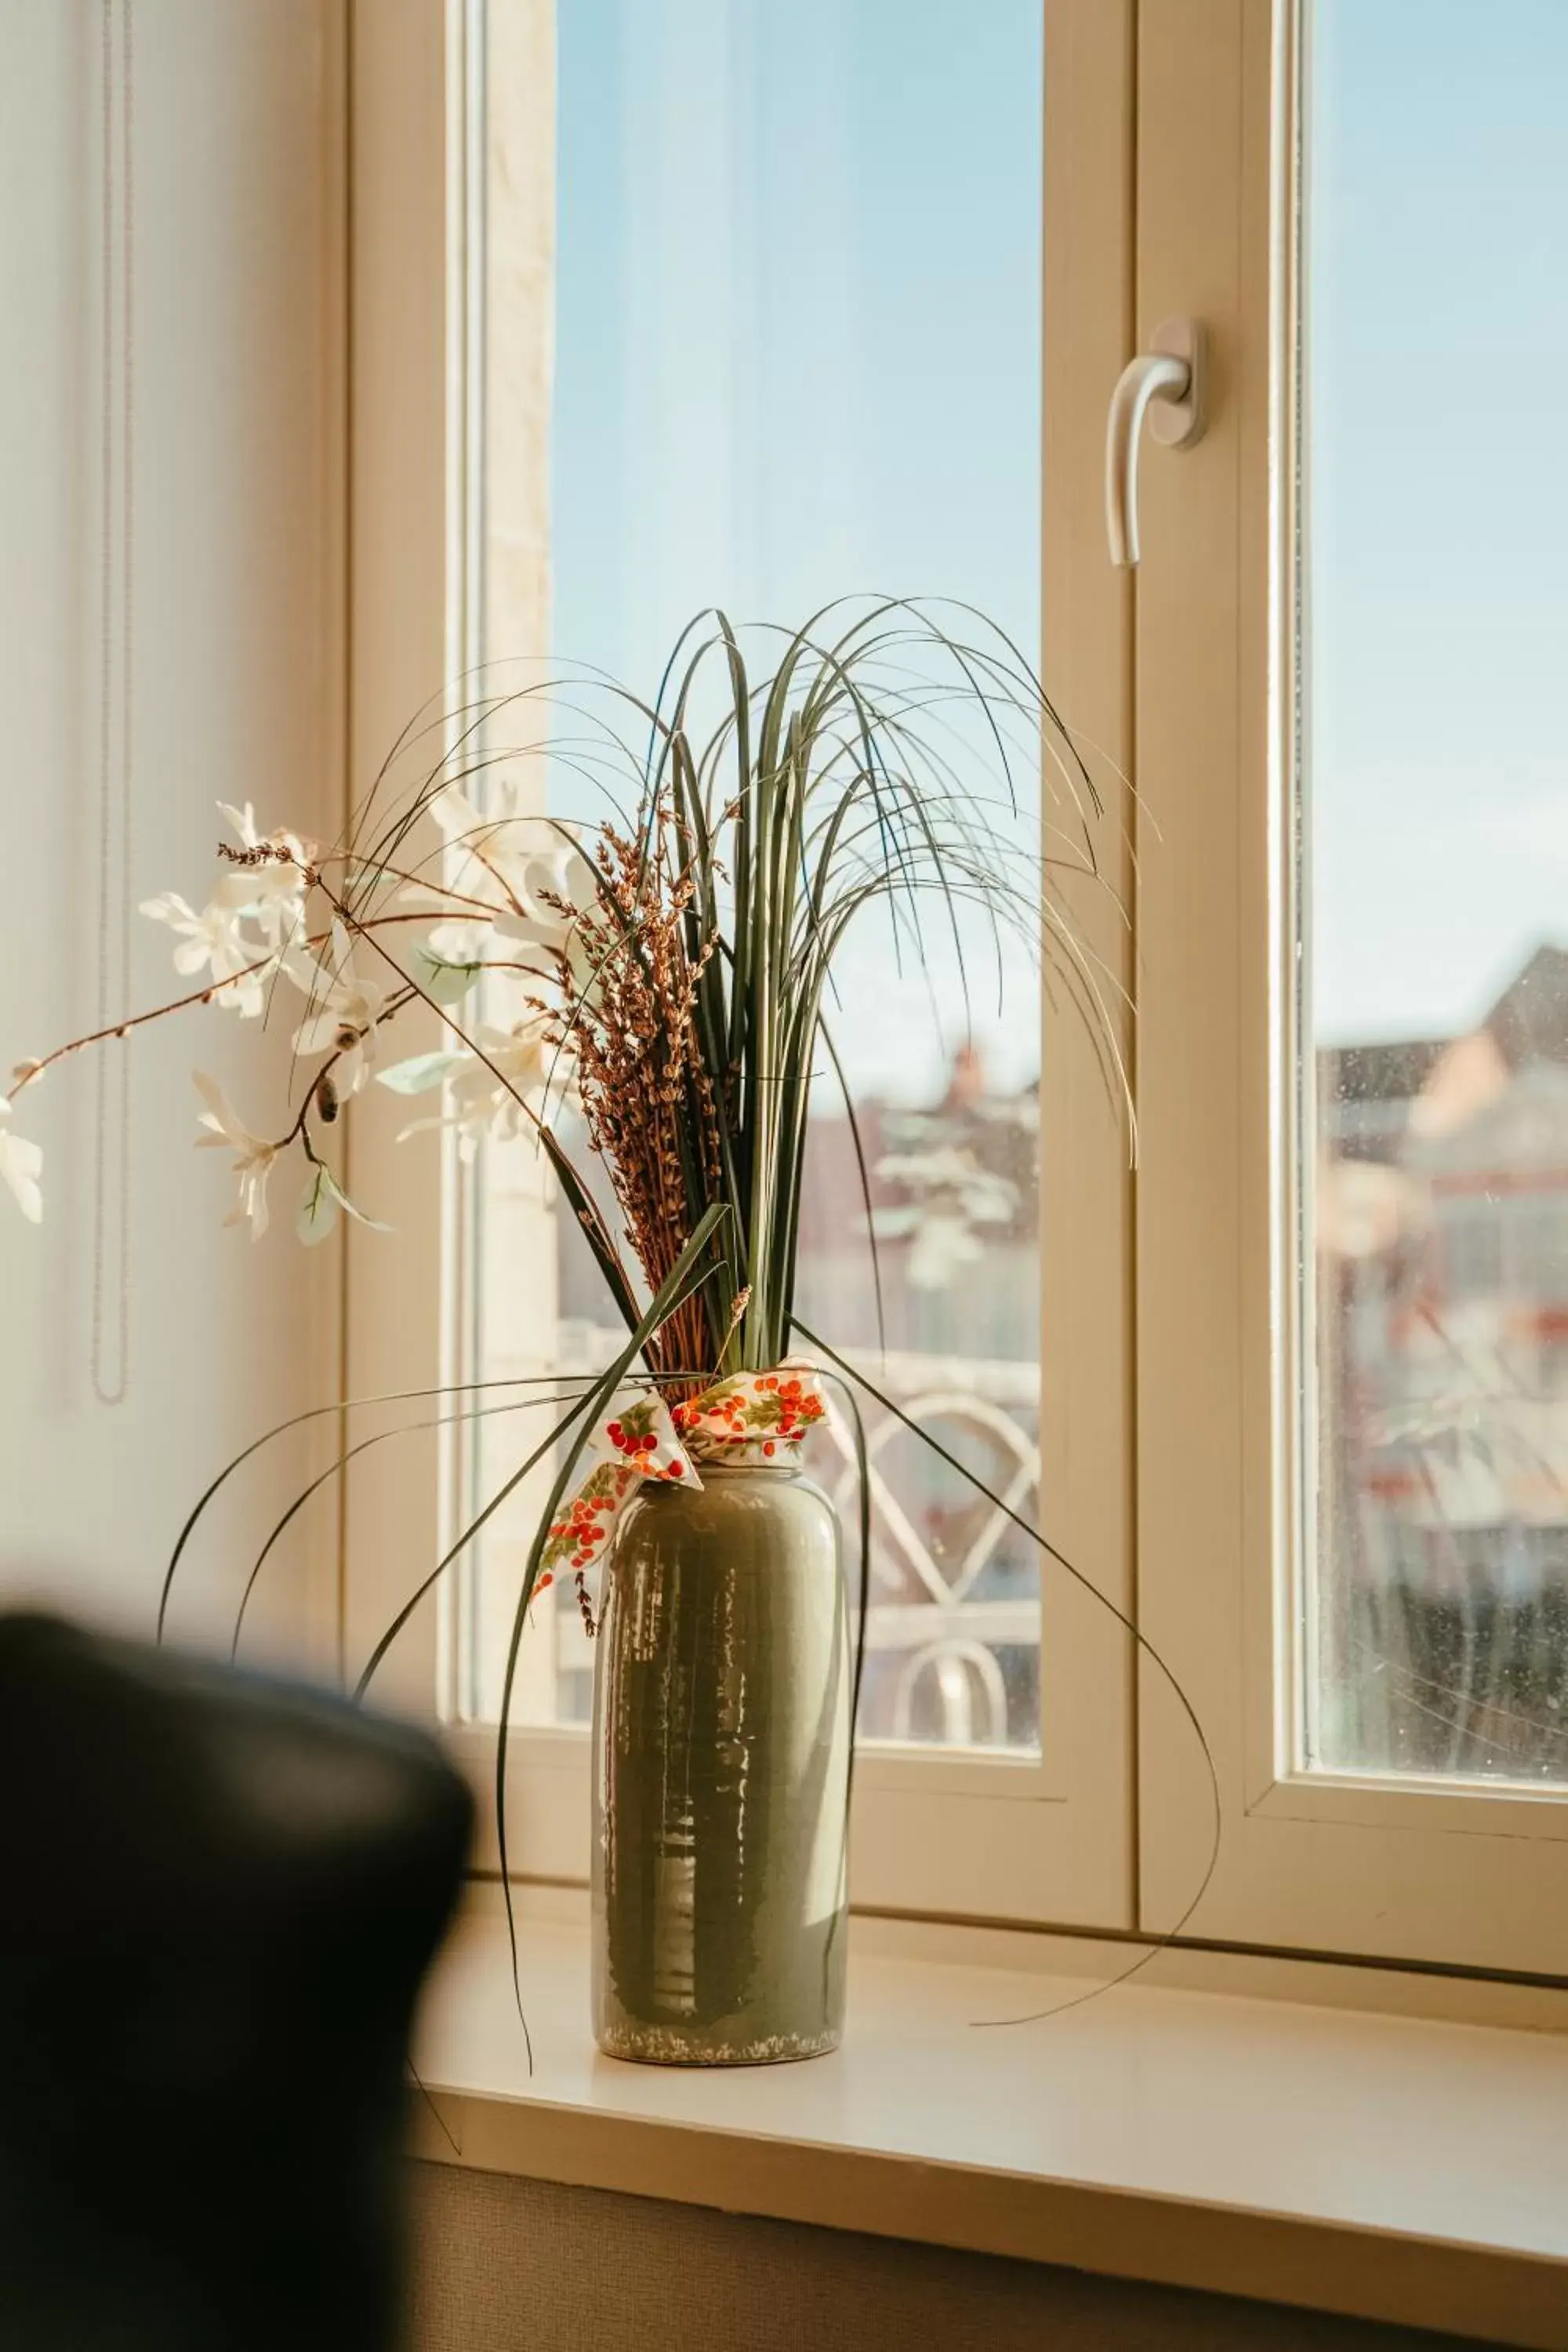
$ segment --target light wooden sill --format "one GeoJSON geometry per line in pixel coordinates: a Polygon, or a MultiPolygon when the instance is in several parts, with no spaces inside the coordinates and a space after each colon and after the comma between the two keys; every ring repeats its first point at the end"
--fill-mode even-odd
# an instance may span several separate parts
{"type": "MultiPolygon", "coordinates": [[[[587,2025],[587,1910],[581,1895],[530,1889],[521,1900],[521,1987],[536,2057],[531,2080],[511,1990],[505,1929],[489,1889],[460,1922],[426,2001],[416,2057],[432,2104],[415,2103],[413,2150],[437,2161],[979,2251],[1438,2329],[1492,2344],[1568,2348],[1568,2044],[1559,2033],[1151,1982],[1154,1970],[1065,2016],[1009,2031],[977,2030],[974,2021],[1039,2009],[1081,1990],[1097,1956],[1039,1937],[931,1933],[855,1922],[848,2037],[839,2054],[796,2066],[712,2072],[633,2067],[597,2055],[587,2025]]],[[[1338,1970],[1319,1990],[1349,2000],[1338,1970]]]]}

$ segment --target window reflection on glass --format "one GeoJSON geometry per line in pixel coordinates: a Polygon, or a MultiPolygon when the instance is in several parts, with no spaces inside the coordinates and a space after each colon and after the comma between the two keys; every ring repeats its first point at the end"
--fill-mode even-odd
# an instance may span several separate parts
{"type": "Polygon", "coordinates": [[[1568,631],[1568,464],[1558,394],[1568,355],[1568,14],[1552,0],[1499,0],[1487,10],[1435,0],[1316,0],[1309,14],[1304,221],[1306,565],[1302,591],[1309,1074],[1315,1076],[1318,1429],[1306,1718],[1310,1762],[1324,1768],[1568,1781],[1568,757],[1556,708],[1568,631]]]}
{"type": "MultiPolygon", "coordinates": [[[[1037,0],[572,0],[555,12],[554,174],[547,190],[529,183],[549,134],[537,117],[542,71],[510,52],[519,14],[492,9],[484,71],[483,276],[485,655],[590,661],[650,695],[678,630],[703,605],[792,626],[846,591],[942,593],[984,609],[1034,657],[1038,640],[1042,26],[1037,0]],[[519,320],[546,286],[552,366],[514,352],[519,320]],[[546,447],[548,478],[518,482],[546,447]]],[[[844,1107],[826,1082],[816,1103],[798,1308],[1027,1517],[1037,1509],[1038,983],[1025,956],[991,957],[966,1020],[954,954],[934,947],[929,982],[903,971],[874,922],[844,964],[835,1020],[868,1157],[883,1292],[883,1360],[860,1177],[844,1107]]],[[[879,1507],[863,1732],[964,1748],[1038,1744],[1040,1612],[1034,1548],[874,1406],[868,1415],[879,1507]]],[[[590,1257],[554,1210],[530,1154],[486,1149],[478,1172],[468,1291],[475,1378],[597,1367],[614,1352],[619,1331],[590,1257]]],[[[493,1717],[516,1586],[542,1490],[534,1486],[487,1530],[459,1633],[463,1707],[493,1717]]],[[[517,1716],[534,1724],[586,1719],[593,1658],[569,1593],[537,1612],[521,1659],[517,1716]]],[[[516,1465],[516,1423],[480,1423],[464,1477],[482,1501],[516,1465]]],[[[812,1467],[855,1520],[851,1447],[828,1434],[812,1467]]],[[[567,819],[600,814],[563,763],[550,770],[550,806],[567,819]]],[[[990,793],[989,746],[956,732],[948,755],[990,793]]],[[[1038,795],[1031,774],[1018,839],[1037,848],[1038,795]]]]}

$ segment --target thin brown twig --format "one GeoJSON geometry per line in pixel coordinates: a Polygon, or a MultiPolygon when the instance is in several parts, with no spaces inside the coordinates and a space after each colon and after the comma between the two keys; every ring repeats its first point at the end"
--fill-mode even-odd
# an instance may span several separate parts
{"type": "MultiPolygon", "coordinates": [[[[270,971],[279,961],[281,950],[273,950],[237,972],[160,1006],[134,1014],[55,1048],[45,1056],[20,1064],[12,1100],[58,1063],[95,1045],[126,1037],[131,1032],[199,1004],[207,1004],[245,981],[270,971]]],[[[368,938],[374,929],[388,926],[431,921],[429,911],[383,915],[363,920],[345,912],[318,874],[317,883],[354,935],[368,938]]],[[[307,950],[317,950],[330,940],[330,930],[309,935],[297,944],[307,950]]],[[[392,968],[406,980],[395,963],[392,968]]]]}

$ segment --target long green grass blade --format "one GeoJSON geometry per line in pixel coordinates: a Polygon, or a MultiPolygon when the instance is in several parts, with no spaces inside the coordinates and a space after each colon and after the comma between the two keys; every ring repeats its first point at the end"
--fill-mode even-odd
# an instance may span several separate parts
{"type": "Polygon", "coordinates": [[[246,1616],[267,1560],[289,1528],[316,1496],[344,1475],[350,1464],[365,1454],[396,1439],[531,1409],[541,1403],[571,1402],[568,1397],[524,1398],[505,1404],[472,1408],[451,1414],[426,1417],[374,1433],[344,1449],[327,1468],[308,1483],[276,1522],[251,1564],[237,1608],[231,1638],[230,1662],[237,1658],[246,1616]]]}

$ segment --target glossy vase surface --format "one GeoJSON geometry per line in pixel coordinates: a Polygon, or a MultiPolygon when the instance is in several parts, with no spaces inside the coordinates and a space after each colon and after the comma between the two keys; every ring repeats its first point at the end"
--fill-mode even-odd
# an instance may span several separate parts
{"type": "Polygon", "coordinates": [[[702,1464],[700,1491],[649,1483],[626,1510],[612,1544],[597,1648],[594,1794],[594,2027],[600,2048],[613,2057],[663,2063],[747,2064],[801,2059],[835,2049],[841,2038],[845,1992],[847,1802],[851,1660],[837,1521],[824,1494],[793,1467],[702,1464]]]}

